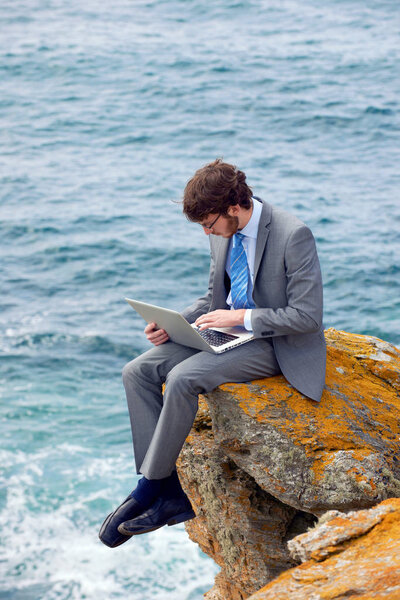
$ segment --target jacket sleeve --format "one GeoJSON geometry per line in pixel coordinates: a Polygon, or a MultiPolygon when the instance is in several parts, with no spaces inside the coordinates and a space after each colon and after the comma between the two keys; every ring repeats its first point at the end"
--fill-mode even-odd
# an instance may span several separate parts
{"type": "Polygon", "coordinates": [[[208,290],[205,295],[197,299],[193,304],[181,311],[182,316],[190,323],[192,323],[201,315],[205,313],[209,312],[211,305],[213,288],[214,274],[214,260],[211,253],[210,264],[210,268],[208,290]]]}
{"type": "MultiPolygon", "coordinates": [[[[251,319],[252,326],[255,337],[267,337],[303,333],[317,332],[322,326],[323,303],[321,271],[314,238],[309,228],[302,224],[292,232],[285,246],[284,259],[286,278],[286,305],[276,308],[252,308],[251,319]]],[[[271,285],[275,284],[272,279],[271,285]]]]}

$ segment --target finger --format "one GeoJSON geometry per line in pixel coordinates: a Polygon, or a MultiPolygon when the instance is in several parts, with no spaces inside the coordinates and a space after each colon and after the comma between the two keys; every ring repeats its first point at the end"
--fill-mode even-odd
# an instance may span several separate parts
{"type": "Polygon", "coordinates": [[[167,333],[165,331],[163,334],[158,336],[152,340],[152,343],[156,345],[162,344],[163,343],[169,339],[169,337],[167,333]]]}
{"type": "Polygon", "coordinates": [[[206,323],[206,322],[208,323],[212,320],[214,316],[213,313],[209,313],[205,315],[201,315],[195,322],[196,325],[200,325],[206,323]]]}
{"type": "Polygon", "coordinates": [[[159,330],[153,331],[147,335],[148,339],[152,342],[157,341],[157,340],[162,338],[165,337],[166,333],[165,330],[161,329],[159,330]]]}
{"type": "Polygon", "coordinates": [[[153,344],[157,346],[162,344],[166,342],[167,340],[168,342],[169,337],[170,336],[166,335],[162,338],[153,344]]]}
{"type": "Polygon", "coordinates": [[[214,316],[216,315],[218,311],[211,311],[207,313],[203,313],[203,314],[199,316],[197,320],[207,320],[210,316],[214,316]]]}
{"type": "Polygon", "coordinates": [[[145,333],[148,333],[156,329],[156,327],[157,327],[155,322],[152,322],[147,324],[144,330],[145,333]]]}

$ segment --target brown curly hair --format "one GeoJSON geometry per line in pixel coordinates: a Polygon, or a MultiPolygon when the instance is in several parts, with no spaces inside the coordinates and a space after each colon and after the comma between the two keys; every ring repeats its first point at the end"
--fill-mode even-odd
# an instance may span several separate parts
{"type": "Polygon", "coordinates": [[[226,216],[229,207],[238,204],[248,210],[251,206],[252,189],[246,184],[246,175],[235,166],[224,162],[220,159],[216,159],[215,161],[200,168],[188,182],[184,190],[183,205],[183,212],[190,221],[199,222],[205,218],[211,213],[219,213],[226,216]]]}

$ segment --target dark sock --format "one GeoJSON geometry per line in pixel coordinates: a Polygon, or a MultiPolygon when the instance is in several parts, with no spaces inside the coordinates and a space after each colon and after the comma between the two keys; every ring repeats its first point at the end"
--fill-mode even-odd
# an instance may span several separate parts
{"type": "Polygon", "coordinates": [[[176,470],[174,470],[171,475],[163,480],[163,484],[162,493],[164,497],[168,498],[172,498],[180,496],[184,494],[183,490],[180,483],[176,470]]]}
{"type": "Polygon", "coordinates": [[[144,475],[138,482],[136,489],[130,495],[145,509],[149,507],[156,499],[160,494],[162,486],[163,479],[147,479],[144,475]]]}
{"type": "Polygon", "coordinates": [[[184,494],[175,469],[170,476],[162,479],[147,479],[144,475],[139,481],[136,488],[130,495],[145,509],[149,507],[161,494],[166,498],[172,498],[184,494]]]}

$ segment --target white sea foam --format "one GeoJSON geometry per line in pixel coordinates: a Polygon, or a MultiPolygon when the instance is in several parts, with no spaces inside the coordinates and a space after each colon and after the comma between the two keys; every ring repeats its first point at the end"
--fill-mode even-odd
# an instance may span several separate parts
{"type": "MultiPolygon", "coordinates": [[[[70,490],[65,500],[49,496],[45,502],[37,500],[51,483],[42,479],[46,461],[68,448],[74,454],[78,448],[72,445],[63,444],[58,448],[28,455],[18,452],[14,456],[16,472],[8,479],[6,501],[0,512],[0,526],[2,542],[0,560],[8,566],[1,585],[3,589],[18,591],[33,599],[37,589],[41,589],[41,600],[93,599],[102,600],[127,597],[133,600],[178,600],[200,597],[200,591],[210,587],[217,569],[188,538],[183,526],[167,527],[147,535],[134,538],[118,549],[110,549],[102,545],[97,536],[98,529],[110,506],[109,495],[116,505],[124,498],[112,493],[110,487],[85,494],[80,493],[79,482],[85,481],[85,474],[91,478],[96,472],[102,476],[110,476],[110,460],[86,457],[87,462],[77,470],[74,481],[75,489],[70,490]]],[[[124,474],[123,479],[127,478],[127,463],[119,465],[124,474]]]]}

